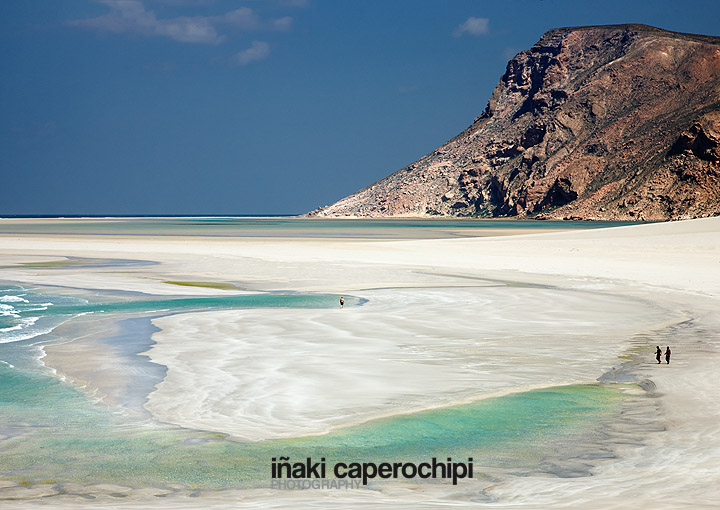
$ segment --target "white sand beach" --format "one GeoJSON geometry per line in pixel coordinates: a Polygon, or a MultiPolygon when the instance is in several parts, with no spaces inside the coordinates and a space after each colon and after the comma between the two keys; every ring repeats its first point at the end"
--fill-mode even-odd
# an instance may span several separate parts
{"type": "MultiPolygon", "coordinates": [[[[655,365],[652,349],[637,367],[638,376],[651,381],[660,420],[643,429],[643,415],[633,427],[615,430],[612,458],[599,460],[591,466],[592,477],[562,478],[551,476],[516,477],[492,484],[478,479],[458,487],[397,482],[357,491],[220,491],[196,497],[154,498],[151,490],[130,492],[121,501],[99,487],[95,503],[106,508],[292,508],[486,506],[501,508],[714,508],[720,500],[720,347],[720,218],[581,231],[480,238],[389,241],[358,239],[237,238],[43,235],[0,235],[0,255],[4,269],[0,278],[20,283],[73,288],[141,292],[156,295],[227,295],[226,290],[168,285],[167,281],[227,282],[244,290],[334,293],[369,300],[361,306],[305,310],[271,309],[182,313],[155,319],[154,346],[145,354],[168,371],[144,406],[159,421],[195,429],[217,431],[236,439],[253,441],[318,434],[378,418],[536,388],[596,382],[647,343],[663,347],[669,331],[674,331],[672,364],[655,365]],[[64,256],[156,261],[153,266],[73,268],[59,270],[15,265],[28,262],[62,261],[64,256]]],[[[114,372],[106,378],[91,366],[99,355],[89,339],[46,347],[46,364],[98,396],[112,395],[108,388],[120,385],[114,372]]],[[[0,495],[13,493],[7,508],[78,507],[78,500],[70,495],[37,500],[39,489],[1,482],[0,495]]]]}

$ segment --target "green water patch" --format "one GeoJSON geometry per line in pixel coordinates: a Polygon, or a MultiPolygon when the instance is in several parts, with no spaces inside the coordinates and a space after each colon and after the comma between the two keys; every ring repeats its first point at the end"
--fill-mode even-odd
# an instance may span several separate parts
{"type": "Polygon", "coordinates": [[[7,365],[0,365],[0,435],[22,433],[35,430],[75,430],[98,425],[109,418],[110,414],[92,403],[86,395],[65,384],[59,379],[31,371],[12,368],[7,365]]]}
{"type": "Polygon", "coordinates": [[[46,269],[74,267],[92,268],[107,267],[127,267],[152,265],[156,265],[158,262],[132,259],[111,259],[78,257],[72,257],[68,256],[61,260],[57,260],[33,262],[23,262],[12,265],[6,265],[0,266],[0,269],[23,268],[46,268],[46,269]]]}
{"type": "MultiPolygon", "coordinates": [[[[329,295],[271,294],[249,294],[228,296],[140,299],[126,299],[102,303],[93,303],[82,300],[67,300],[61,301],[56,298],[51,298],[54,302],[37,305],[15,304],[12,315],[7,316],[7,321],[21,322],[25,317],[38,316],[44,318],[61,317],[70,317],[88,313],[101,314],[109,313],[126,314],[165,311],[179,312],[195,310],[223,309],[288,308],[328,308],[339,306],[339,296],[329,295]]],[[[349,297],[345,301],[349,305],[362,303],[361,299],[349,297]]]]}
{"type": "Polygon", "coordinates": [[[167,310],[175,312],[195,309],[250,308],[327,308],[336,306],[339,296],[323,295],[278,294],[254,294],[248,295],[212,297],[170,298],[164,299],[138,300],[53,306],[44,311],[44,315],[75,315],[83,313],[123,313],[150,312],[167,310]]]}
{"type": "Polygon", "coordinates": [[[468,404],[391,417],[337,430],[325,435],[247,443],[230,440],[223,434],[190,430],[149,421],[135,422],[98,404],[81,392],[55,378],[0,365],[0,433],[7,436],[0,444],[0,478],[33,484],[48,479],[86,484],[109,483],[138,487],[181,484],[189,488],[237,488],[268,487],[271,479],[271,459],[284,456],[296,461],[325,459],[329,467],[339,462],[426,462],[432,458],[464,460],[473,456],[478,478],[484,467],[518,469],[537,465],[544,456],[556,454],[559,446],[589,440],[598,426],[618,412],[624,394],[616,387],[600,385],[567,386],[514,394],[468,404]]]}
{"type": "Polygon", "coordinates": [[[189,287],[212,288],[213,289],[226,290],[241,290],[236,286],[232,284],[221,282],[207,282],[185,281],[166,281],[162,283],[173,285],[189,287]]]}
{"type": "MultiPolygon", "coordinates": [[[[36,262],[19,263],[17,266],[27,268],[53,268],[60,267],[73,266],[84,265],[84,263],[80,261],[68,260],[60,260],[56,261],[36,262]]],[[[8,268],[14,266],[2,266],[2,268],[8,268]]]]}

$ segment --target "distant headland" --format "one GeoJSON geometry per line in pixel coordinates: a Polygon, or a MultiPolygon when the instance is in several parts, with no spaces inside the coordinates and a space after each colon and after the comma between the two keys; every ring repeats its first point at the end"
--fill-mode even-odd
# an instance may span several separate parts
{"type": "Polygon", "coordinates": [[[379,181],[335,203],[309,212],[308,216],[333,217],[416,217],[439,216],[510,217],[546,219],[652,220],[686,219],[720,214],[720,37],[675,33],[644,25],[616,25],[552,29],[532,47],[511,59],[486,108],[465,131],[421,159],[379,181]]]}

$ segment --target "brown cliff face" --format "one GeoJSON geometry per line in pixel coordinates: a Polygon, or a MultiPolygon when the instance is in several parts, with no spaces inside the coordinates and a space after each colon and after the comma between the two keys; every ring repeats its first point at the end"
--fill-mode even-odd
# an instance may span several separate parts
{"type": "Polygon", "coordinates": [[[562,219],[663,220],[720,214],[720,38],[673,33],[641,25],[557,29],[547,32],[535,46],[511,59],[485,110],[468,129],[438,149],[405,168],[332,205],[313,211],[310,216],[402,217],[439,215],[491,217],[508,216],[562,219]]]}

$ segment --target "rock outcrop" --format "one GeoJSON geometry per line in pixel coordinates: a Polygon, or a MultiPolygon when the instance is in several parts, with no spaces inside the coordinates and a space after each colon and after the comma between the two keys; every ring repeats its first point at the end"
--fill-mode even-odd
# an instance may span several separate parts
{"type": "Polygon", "coordinates": [[[531,49],[518,54],[509,63],[484,112],[464,132],[411,165],[334,204],[312,211],[309,216],[406,217],[428,216],[527,217],[555,219],[665,220],[720,214],[720,38],[674,33],[639,24],[555,29],[546,33],[531,49]]]}

